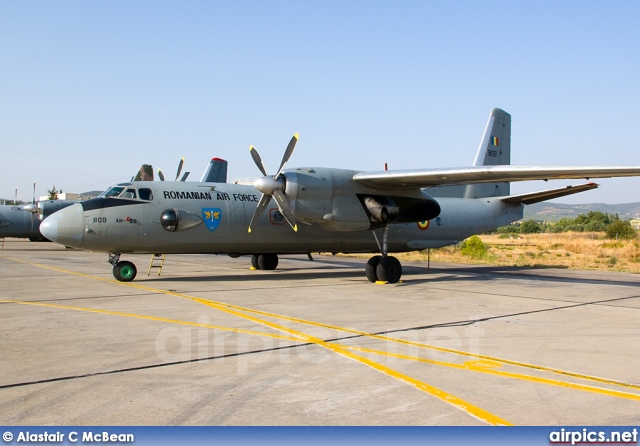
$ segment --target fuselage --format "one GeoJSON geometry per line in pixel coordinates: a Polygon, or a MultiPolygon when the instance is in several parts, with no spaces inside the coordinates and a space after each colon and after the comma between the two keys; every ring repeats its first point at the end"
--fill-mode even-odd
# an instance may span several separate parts
{"type": "MultiPolygon", "coordinates": [[[[261,194],[253,186],[223,183],[167,182],[135,182],[125,184],[113,193],[76,204],[55,213],[43,222],[41,230],[46,237],[64,245],[87,250],[121,253],[199,253],[236,254],[332,252],[378,252],[380,249],[372,230],[337,230],[334,224],[306,224],[302,218],[296,232],[287,224],[274,201],[270,201],[265,213],[254,223],[251,234],[246,231],[261,194]],[[173,209],[182,218],[174,230],[167,230],[161,222],[163,213],[173,209]]],[[[437,198],[440,209],[439,215],[429,221],[391,224],[388,239],[389,252],[403,252],[444,246],[453,244],[473,234],[490,230],[522,218],[522,206],[506,204],[495,198],[474,199],[452,198],[437,198]]],[[[353,213],[361,212],[354,207],[360,206],[354,192],[353,213]]],[[[342,193],[341,200],[349,198],[347,193],[342,193]]]]}

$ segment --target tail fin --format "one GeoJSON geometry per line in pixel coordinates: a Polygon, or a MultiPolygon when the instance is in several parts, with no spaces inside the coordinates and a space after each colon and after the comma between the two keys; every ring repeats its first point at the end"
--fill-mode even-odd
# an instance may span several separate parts
{"type": "MultiPolygon", "coordinates": [[[[478,166],[509,165],[510,161],[511,129],[511,115],[503,110],[495,107],[491,112],[479,147],[473,165],[478,166]]],[[[496,183],[476,184],[465,186],[464,198],[472,198],[506,196],[510,194],[510,184],[507,182],[496,183]]]]}
{"type": "MultiPolygon", "coordinates": [[[[494,108],[491,112],[479,147],[475,158],[473,166],[506,165],[510,164],[511,115],[498,108],[494,108]]],[[[435,197],[470,198],[505,196],[510,194],[510,184],[504,183],[491,183],[460,185],[438,186],[427,189],[428,193],[435,197]]]]}
{"type": "Polygon", "coordinates": [[[212,158],[212,159],[207,169],[203,175],[200,181],[205,182],[226,183],[227,179],[227,161],[219,158],[212,158]]]}
{"type": "Polygon", "coordinates": [[[140,168],[140,169],[137,173],[132,180],[133,181],[153,181],[154,179],[153,169],[152,165],[148,164],[143,164],[140,168]]]}

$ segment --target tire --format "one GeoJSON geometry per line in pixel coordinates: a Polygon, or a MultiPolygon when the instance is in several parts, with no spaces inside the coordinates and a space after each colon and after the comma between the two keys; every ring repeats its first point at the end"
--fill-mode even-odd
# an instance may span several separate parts
{"type": "Polygon", "coordinates": [[[384,281],[390,283],[397,283],[402,275],[402,267],[399,261],[394,257],[388,256],[382,258],[376,268],[376,273],[379,280],[384,281]]]}
{"type": "Polygon", "coordinates": [[[278,264],[278,258],[276,254],[262,254],[258,256],[258,264],[260,269],[265,270],[275,270],[278,264]]]}
{"type": "Polygon", "coordinates": [[[113,274],[115,278],[119,281],[124,282],[129,282],[133,280],[136,276],[137,272],[137,268],[132,262],[126,261],[121,261],[116,264],[113,269],[113,274]]]}
{"type": "Polygon", "coordinates": [[[258,255],[252,255],[251,258],[251,267],[257,270],[261,268],[260,267],[258,263],[258,255]]]}
{"type": "Polygon", "coordinates": [[[378,277],[376,273],[376,269],[379,263],[383,256],[378,255],[370,258],[366,265],[365,269],[365,273],[367,278],[370,282],[374,283],[378,281],[378,277]]]}

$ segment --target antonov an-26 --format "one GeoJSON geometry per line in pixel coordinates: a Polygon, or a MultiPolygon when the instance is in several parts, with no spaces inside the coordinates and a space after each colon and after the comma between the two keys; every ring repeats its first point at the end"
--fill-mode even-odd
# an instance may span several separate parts
{"type": "Polygon", "coordinates": [[[133,281],[137,271],[134,264],[119,258],[126,253],[168,254],[203,253],[227,254],[233,257],[249,254],[254,268],[269,270],[277,268],[279,254],[309,254],[313,252],[351,253],[377,253],[366,264],[366,277],[371,281],[398,282],[402,273],[401,263],[388,253],[413,251],[452,245],[474,234],[485,232],[521,219],[525,205],[597,188],[595,182],[511,196],[509,182],[514,181],[640,176],[640,166],[510,166],[511,116],[502,109],[492,109],[473,167],[363,172],[332,168],[306,167],[283,170],[295,147],[297,135],[292,138],[275,175],[268,175],[256,148],[250,147],[250,153],[263,176],[250,185],[207,182],[135,182],[119,184],[108,189],[100,197],[82,202],[56,212],[44,220],[40,228],[45,237],[63,245],[87,250],[108,252],[114,275],[119,281],[133,281]]]}

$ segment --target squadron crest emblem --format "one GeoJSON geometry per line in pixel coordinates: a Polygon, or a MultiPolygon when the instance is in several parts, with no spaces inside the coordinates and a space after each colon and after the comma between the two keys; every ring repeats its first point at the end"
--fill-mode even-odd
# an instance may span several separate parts
{"type": "Polygon", "coordinates": [[[222,208],[202,208],[202,213],[203,219],[207,228],[212,232],[216,230],[221,222],[222,216],[222,208]]]}

